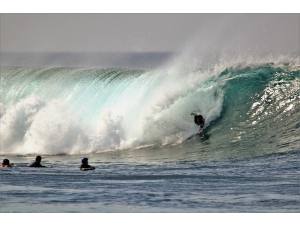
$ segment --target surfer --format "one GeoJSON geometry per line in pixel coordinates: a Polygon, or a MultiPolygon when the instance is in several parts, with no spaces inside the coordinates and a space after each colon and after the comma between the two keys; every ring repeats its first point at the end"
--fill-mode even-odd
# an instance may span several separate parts
{"type": "Polygon", "coordinates": [[[42,157],[38,155],[38,157],[37,155],[35,160],[32,164],[31,163],[29,167],[37,167],[35,168],[46,167],[42,165],[41,166],[42,157]]]}
{"type": "Polygon", "coordinates": [[[199,135],[203,135],[204,126],[205,124],[205,120],[203,116],[200,114],[192,113],[190,114],[194,116],[194,120],[195,124],[199,126],[199,135]]]}
{"type": "Polygon", "coordinates": [[[89,165],[88,162],[88,158],[83,158],[82,161],[82,163],[80,167],[80,170],[84,171],[89,170],[93,170],[96,168],[94,167],[89,165]]]}
{"type": "Polygon", "coordinates": [[[1,165],[1,167],[5,168],[9,168],[13,166],[13,163],[12,165],[8,159],[4,159],[1,165]]]}

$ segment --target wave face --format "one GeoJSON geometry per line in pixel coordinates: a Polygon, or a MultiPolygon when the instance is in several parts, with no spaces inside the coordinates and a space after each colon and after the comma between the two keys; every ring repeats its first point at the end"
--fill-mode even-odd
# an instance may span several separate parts
{"type": "Polygon", "coordinates": [[[206,126],[213,148],[234,148],[243,149],[259,147],[269,149],[276,149],[281,151],[299,149],[300,143],[300,72],[299,65],[264,63],[251,64],[217,65],[209,69],[198,69],[191,71],[177,70],[176,68],[160,69],[148,71],[117,69],[91,69],[49,68],[43,69],[1,68],[0,111],[0,129],[1,139],[0,154],[85,154],[113,150],[184,144],[189,137],[197,132],[197,128],[193,122],[190,112],[198,112],[204,115],[207,122],[206,126]]]}

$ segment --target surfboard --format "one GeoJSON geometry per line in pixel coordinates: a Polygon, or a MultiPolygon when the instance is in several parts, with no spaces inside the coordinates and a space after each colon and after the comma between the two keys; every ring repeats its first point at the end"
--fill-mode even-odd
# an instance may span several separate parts
{"type": "Polygon", "coordinates": [[[95,170],[95,167],[91,167],[89,168],[80,168],[81,172],[82,171],[95,170]]]}
{"type": "Polygon", "coordinates": [[[186,139],[186,141],[193,140],[195,139],[196,140],[204,141],[209,139],[210,135],[206,133],[203,133],[199,134],[201,133],[198,133],[194,134],[186,139]]]}

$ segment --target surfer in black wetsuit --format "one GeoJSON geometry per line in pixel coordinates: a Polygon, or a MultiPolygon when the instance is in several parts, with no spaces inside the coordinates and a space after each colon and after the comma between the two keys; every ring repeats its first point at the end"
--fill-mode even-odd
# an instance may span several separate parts
{"type": "Polygon", "coordinates": [[[42,166],[41,163],[42,157],[40,156],[36,156],[36,157],[35,161],[31,164],[30,165],[29,167],[34,167],[37,168],[44,167],[46,166],[42,166]]]}
{"type": "Polygon", "coordinates": [[[81,163],[80,170],[86,171],[84,170],[93,170],[96,168],[94,167],[89,165],[88,162],[88,158],[83,158],[82,161],[82,165],[81,163]]]}
{"type": "Polygon", "coordinates": [[[200,114],[192,113],[193,114],[190,114],[194,116],[194,120],[195,124],[199,126],[199,134],[202,135],[203,133],[205,122],[205,121],[204,117],[200,114]]]}

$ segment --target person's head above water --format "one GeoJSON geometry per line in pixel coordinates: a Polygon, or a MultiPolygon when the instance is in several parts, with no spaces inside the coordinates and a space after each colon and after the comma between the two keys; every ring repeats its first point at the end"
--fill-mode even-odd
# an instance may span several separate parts
{"type": "Polygon", "coordinates": [[[13,163],[12,165],[8,159],[4,159],[1,165],[1,167],[12,167],[13,165],[13,163]]]}
{"type": "Polygon", "coordinates": [[[88,158],[83,158],[82,161],[82,163],[80,167],[81,170],[93,170],[96,168],[94,167],[89,165],[88,162],[88,158]]]}
{"type": "Polygon", "coordinates": [[[4,159],[2,163],[2,166],[9,166],[10,165],[10,161],[8,159],[4,159]]]}
{"type": "Polygon", "coordinates": [[[28,166],[30,167],[34,167],[39,168],[44,167],[46,166],[41,165],[42,158],[39,154],[37,157],[36,155],[35,161],[28,166]]]}
{"type": "Polygon", "coordinates": [[[83,166],[84,165],[88,165],[88,158],[83,158],[82,161],[83,166]]]}
{"type": "Polygon", "coordinates": [[[42,161],[42,157],[38,155],[38,157],[37,155],[35,161],[40,163],[42,161]]]}

